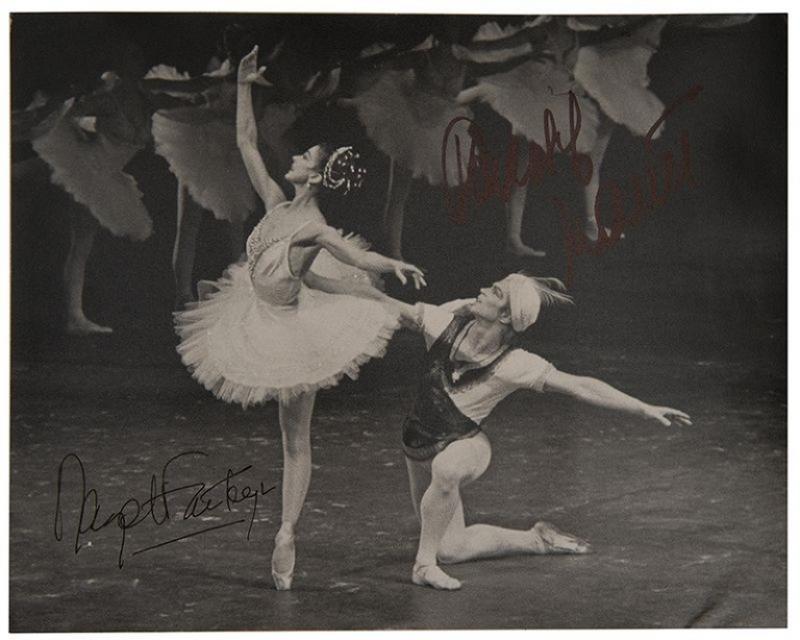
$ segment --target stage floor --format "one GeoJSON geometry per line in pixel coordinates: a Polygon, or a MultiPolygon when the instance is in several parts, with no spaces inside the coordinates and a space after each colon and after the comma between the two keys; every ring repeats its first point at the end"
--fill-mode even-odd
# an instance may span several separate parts
{"type": "Polygon", "coordinates": [[[299,530],[295,590],[276,593],[268,571],[273,538],[280,519],[279,485],[282,460],[275,404],[245,411],[219,402],[190,379],[172,351],[170,335],[117,333],[114,337],[83,340],[60,338],[34,346],[16,343],[12,367],[10,587],[10,629],[17,632],[79,631],[686,627],[780,627],[786,625],[786,381],[774,359],[775,348],[721,351],[722,356],[698,359],[677,353],[648,355],[614,346],[555,345],[547,355],[564,370],[598,376],[643,399],[684,409],[694,417],[694,427],[668,429],[577,406],[564,399],[520,393],[504,402],[485,426],[495,450],[488,473],[464,492],[468,520],[526,529],[542,518],[591,541],[595,553],[585,556],[532,556],[480,561],[450,568],[465,584],[460,592],[443,593],[411,585],[410,574],[418,531],[409,496],[404,462],[398,445],[401,419],[409,404],[419,345],[405,335],[385,360],[365,370],[362,380],[319,395],[313,427],[314,476],[299,530]],[[151,475],[159,480],[169,458],[186,452],[166,469],[167,488],[188,487],[168,495],[169,519],[160,500],[149,506],[151,475]],[[85,529],[94,514],[93,488],[97,499],[96,529],[80,536],[80,552],[74,551],[82,492],[86,492],[85,529]],[[66,456],[61,494],[61,541],[55,536],[59,465],[66,456]],[[123,533],[114,514],[122,510],[130,524],[136,513],[136,499],[144,521],[123,533]],[[242,498],[244,487],[262,488],[254,511],[252,498],[242,498]],[[230,468],[235,492],[226,503],[225,480],[230,468]],[[201,488],[213,509],[203,511],[204,499],[190,501],[201,488]],[[82,489],[78,463],[79,456],[87,482],[82,489]],[[192,506],[197,517],[183,517],[192,506]]]}

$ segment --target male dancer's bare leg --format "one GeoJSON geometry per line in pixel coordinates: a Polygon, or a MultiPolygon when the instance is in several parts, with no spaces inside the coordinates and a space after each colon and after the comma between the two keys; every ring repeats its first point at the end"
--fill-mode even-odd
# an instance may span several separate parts
{"type": "Polygon", "coordinates": [[[289,399],[281,399],[279,405],[279,418],[282,434],[283,454],[282,517],[281,526],[275,538],[275,545],[272,557],[272,575],[277,590],[287,590],[291,588],[295,559],[295,529],[309,488],[311,471],[311,454],[310,427],[316,393],[311,392],[289,399]]]}
{"type": "MultiPolygon", "coordinates": [[[[517,554],[586,553],[591,549],[588,543],[574,536],[561,532],[548,522],[539,522],[528,530],[516,530],[483,524],[465,526],[462,502],[460,492],[456,492],[456,499],[452,517],[436,549],[436,558],[445,565],[481,558],[498,557],[517,554]]],[[[426,516],[422,510],[422,501],[425,496],[430,496],[426,487],[433,486],[432,473],[432,464],[407,460],[412,497],[417,514],[422,521],[426,516]]],[[[463,454],[462,464],[472,479],[479,477],[488,465],[491,456],[489,441],[483,433],[462,443],[473,441],[473,452],[461,446],[456,453],[463,454]]],[[[428,569],[424,576],[432,579],[415,582],[441,588],[459,588],[452,583],[444,581],[440,575],[450,577],[439,569],[428,569]]],[[[424,557],[422,562],[429,562],[429,557],[424,557]]],[[[420,550],[424,547],[421,535],[420,550]]],[[[444,452],[451,449],[451,444],[444,452]]]]}
{"type": "Polygon", "coordinates": [[[98,223],[82,206],[76,204],[69,206],[70,226],[70,246],[64,267],[63,277],[67,301],[67,332],[76,335],[107,334],[113,331],[110,327],[99,325],[91,321],[85,316],[83,306],[83,296],[86,268],[98,228],[98,223]]]}
{"type": "Polygon", "coordinates": [[[429,464],[407,460],[415,503],[421,492],[420,477],[430,467],[430,483],[419,499],[417,510],[421,523],[420,539],[417,554],[412,572],[412,580],[415,584],[447,590],[460,589],[461,583],[444,572],[437,565],[437,556],[441,543],[460,503],[459,488],[480,477],[487,468],[491,457],[491,451],[485,434],[479,434],[475,437],[453,442],[435,456],[429,464]]]}
{"type": "Polygon", "coordinates": [[[179,310],[194,299],[192,288],[192,280],[197,238],[199,232],[202,216],[202,209],[191,197],[185,185],[179,181],[177,196],[177,226],[172,258],[173,271],[175,284],[175,308],[179,310]]]}

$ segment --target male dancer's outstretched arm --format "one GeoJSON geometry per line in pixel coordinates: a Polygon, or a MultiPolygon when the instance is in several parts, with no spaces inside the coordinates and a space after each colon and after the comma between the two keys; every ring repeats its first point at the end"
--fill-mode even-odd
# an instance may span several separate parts
{"type": "Polygon", "coordinates": [[[669,426],[674,423],[681,425],[692,425],[690,418],[685,412],[667,407],[650,405],[620,391],[608,384],[595,378],[568,374],[554,369],[548,374],[542,391],[567,395],[582,402],[603,408],[614,410],[651,420],[655,420],[665,426],[669,426]]]}
{"type": "Polygon", "coordinates": [[[548,522],[538,521],[531,529],[517,530],[486,524],[465,524],[460,489],[479,478],[486,470],[492,455],[489,440],[479,425],[503,397],[518,389],[564,394],[588,404],[663,423],[692,424],[688,415],[681,411],[647,404],[597,379],[560,372],[538,355],[513,347],[512,339],[535,323],[541,307],[571,300],[547,281],[514,274],[482,290],[470,307],[471,318],[458,319],[452,312],[464,302],[458,301],[440,308],[427,305],[412,306],[398,301],[389,301],[408,327],[424,331],[428,343],[439,346],[430,351],[425,365],[429,371],[440,371],[444,363],[450,371],[461,362],[500,362],[496,366],[488,365],[484,374],[459,394],[453,394],[455,379],[449,381],[437,375],[427,376],[418,393],[420,397],[403,425],[403,442],[414,507],[421,523],[419,546],[412,571],[413,583],[448,590],[459,589],[462,583],[444,572],[438,563],[454,563],[513,554],[586,553],[591,547],[582,539],[560,531],[548,522]],[[504,351],[507,356],[501,361],[493,355],[504,351]]]}

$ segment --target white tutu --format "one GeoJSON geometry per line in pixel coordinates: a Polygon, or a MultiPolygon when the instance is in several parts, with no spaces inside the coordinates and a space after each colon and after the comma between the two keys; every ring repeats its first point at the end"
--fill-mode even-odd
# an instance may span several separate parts
{"type": "MultiPolygon", "coordinates": [[[[246,407],[279,397],[283,398],[336,385],[343,375],[356,379],[361,365],[370,359],[384,355],[388,342],[398,327],[398,320],[379,302],[353,296],[324,293],[301,285],[296,305],[280,306],[268,303],[255,293],[247,263],[233,264],[214,285],[214,292],[175,315],[176,330],[181,338],[178,352],[196,380],[222,400],[241,404],[246,407]]],[[[368,279],[366,272],[342,264],[323,250],[314,262],[313,271],[328,278],[368,279]]]]}
{"type": "Polygon", "coordinates": [[[170,170],[187,188],[193,199],[203,207],[212,212],[217,219],[239,222],[244,221],[257,208],[257,199],[248,176],[236,142],[235,122],[221,113],[204,107],[186,107],[155,113],[152,119],[152,130],[156,152],[167,160],[170,170]]]}
{"type": "MultiPolygon", "coordinates": [[[[443,134],[454,117],[472,117],[470,109],[456,103],[453,97],[421,82],[414,70],[394,70],[390,69],[362,76],[362,85],[353,98],[340,100],[344,104],[354,106],[370,138],[381,151],[410,171],[414,177],[423,177],[432,185],[441,184],[443,175],[442,160],[443,134]]],[[[458,168],[454,161],[448,164],[448,184],[455,184],[458,180],[458,168]]],[[[465,124],[461,122],[461,127],[455,131],[460,134],[462,140],[468,140],[465,124]]],[[[463,149],[462,154],[466,155],[467,150],[463,149]]]]}
{"type": "Polygon", "coordinates": [[[103,134],[82,134],[68,113],[74,101],[66,101],[59,113],[54,113],[32,143],[34,150],[52,169],[52,182],[61,186],[78,202],[86,206],[101,225],[117,236],[128,236],[136,240],[143,240],[152,233],[152,221],[141,200],[142,196],[133,177],[122,170],[142,147],[111,140],[103,134]]]}
{"type": "MultiPolygon", "coordinates": [[[[193,199],[217,218],[235,223],[243,222],[257,207],[257,198],[248,176],[236,142],[235,112],[236,104],[236,84],[221,82],[203,92],[206,104],[158,111],[152,118],[152,132],[156,152],[166,160],[172,173],[186,186],[193,199]]],[[[151,69],[145,77],[172,80],[184,80],[188,77],[165,65],[159,65],[151,69]]],[[[226,76],[230,69],[227,63],[206,76],[226,76]]]]}
{"type": "MultiPolygon", "coordinates": [[[[648,88],[649,82],[647,67],[660,42],[660,34],[668,19],[658,18],[647,22],[629,35],[611,40],[598,45],[581,47],[578,52],[573,75],[598,103],[605,114],[618,124],[626,126],[633,134],[644,136],[664,112],[664,103],[648,88]]],[[[661,134],[662,125],[656,133],[661,134]]]]}
{"type": "Polygon", "coordinates": [[[458,98],[459,102],[466,104],[476,100],[486,102],[499,114],[510,122],[514,133],[545,147],[544,113],[547,108],[552,114],[563,145],[568,144],[570,138],[568,90],[572,90],[578,100],[581,116],[581,127],[577,139],[577,151],[587,153],[595,146],[599,116],[597,108],[581,86],[572,79],[565,66],[546,60],[541,62],[533,60],[521,64],[506,72],[481,77],[476,85],[462,91],[458,98]]]}
{"type": "MultiPolygon", "coordinates": [[[[152,117],[152,130],[156,152],[167,160],[171,172],[184,184],[195,201],[214,214],[215,218],[236,223],[243,221],[258,208],[258,201],[237,145],[235,119],[236,89],[224,84],[217,87],[215,92],[205,92],[213,101],[208,105],[159,111],[152,117]]],[[[291,161],[292,146],[286,135],[298,117],[298,106],[289,102],[275,102],[266,104],[258,124],[259,142],[264,148],[264,157],[277,160],[278,168],[288,167],[291,161]]]]}

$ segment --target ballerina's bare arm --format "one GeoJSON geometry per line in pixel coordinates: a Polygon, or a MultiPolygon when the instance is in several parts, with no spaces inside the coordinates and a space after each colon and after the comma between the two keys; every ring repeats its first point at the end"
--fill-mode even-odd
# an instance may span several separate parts
{"type": "Polygon", "coordinates": [[[389,298],[387,295],[373,286],[363,282],[324,277],[317,274],[312,271],[308,271],[303,278],[304,283],[311,288],[329,293],[338,294],[348,294],[380,301],[384,301],[389,298]]]}
{"type": "Polygon", "coordinates": [[[318,222],[313,222],[303,227],[295,236],[293,244],[300,245],[311,245],[315,244],[326,249],[338,260],[365,270],[381,273],[393,272],[403,285],[411,277],[417,289],[426,284],[422,270],[411,264],[389,258],[378,253],[361,249],[344,239],[336,230],[329,226],[318,222]]]}
{"type": "Polygon", "coordinates": [[[268,210],[287,199],[279,185],[269,176],[263,159],[258,149],[258,132],[252,104],[252,83],[257,82],[264,69],[258,69],[256,60],[258,51],[257,45],[250,53],[243,57],[240,63],[238,73],[237,108],[236,119],[237,145],[241,154],[249,177],[254,188],[263,201],[268,210]]]}
{"type": "Polygon", "coordinates": [[[202,93],[213,86],[230,80],[227,76],[215,76],[203,75],[198,77],[183,79],[149,78],[143,78],[138,80],[139,86],[144,90],[148,92],[167,92],[189,94],[198,94],[202,93]]]}

